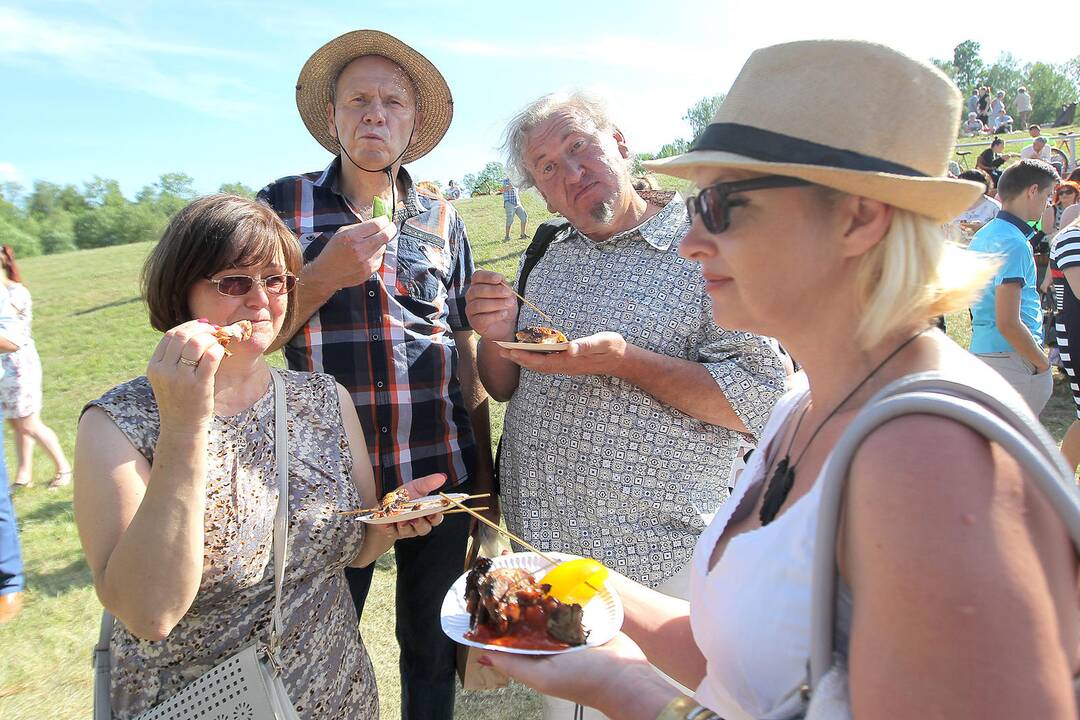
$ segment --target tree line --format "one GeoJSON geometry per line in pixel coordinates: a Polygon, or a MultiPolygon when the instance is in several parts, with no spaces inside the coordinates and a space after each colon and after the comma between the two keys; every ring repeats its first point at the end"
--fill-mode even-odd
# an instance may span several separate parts
{"type": "MultiPolygon", "coordinates": [[[[143,187],[131,201],[123,195],[117,181],[96,176],[80,189],[72,184],[64,185],[38,180],[28,192],[19,184],[10,182],[0,186],[0,244],[11,245],[17,257],[65,252],[73,250],[158,240],[171,216],[197,196],[193,178],[183,172],[165,173],[154,183],[143,187]]],[[[219,191],[254,197],[255,191],[241,183],[227,183],[220,186],[219,191]]]]}

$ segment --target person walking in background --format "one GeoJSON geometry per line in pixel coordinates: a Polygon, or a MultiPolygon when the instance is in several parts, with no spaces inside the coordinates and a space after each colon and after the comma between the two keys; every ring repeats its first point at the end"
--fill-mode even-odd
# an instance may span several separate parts
{"type": "MultiPolygon", "coordinates": [[[[3,453],[0,453],[0,625],[9,622],[21,611],[23,601],[24,580],[21,550],[15,513],[11,499],[3,453]]],[[[9,294],[6,286],[0,283],[0,353],[10,353],[17,350],[24,341],[22,334],[23,325],[16,316],[8,299],[9,294]]],[[[2,443],[2,423],[0,423],[0,443],[2,443]]],[[[0,362],[0,374],[6,370],[0,362]]]]}
{"type": "Polygon", "coordinates": [[[1028,119],[1032,110],[1032,99],[1025,87],[1022,86],[1017,89],[1017,94],[1014,103],[1014,108],[1020,120],[1020,128],[1027,127],[1028,119]]]}
{"type": "Polygon", "coordinates": [[[7,290],[10,306],[22,328],[21,336],[26,340],[16,351],[4,355],[0,361],[4,369],[0,382],[0,409],[15,433],[15,444],[17,463],[13,487],[29,487],[32,483],[32,466],[34,443],[40,444],[55,464],[55,473],[48,487],[52,489],[68,485],[71,479],[71,468],[55,432],[40,420],[42,401],[42,370],[39,356],[31,336],[32,304],[30,293],[21,282],[21,277],[10,245],[3,245],[0,249],[0,268],[3,272],[2,280],[7,290]]]}
{"type": "Polygon", "coordinates": [[[448,186],[444,192],[444,196],[446,200],[456,200],[461,198],[461,191],[459,186],[457,186],[455,180],[452,179],[448,181],[448,186]]]}
{"type": "Polygon", "coordinates": [[[1035,231],[1028,223],[1039,218],[1059,177],[1053,167],[1038,160],[1023,160],[1004,172],[998,185],[998,197],[1003,205],[997,216],[976,233],[969,246],[972,251],[1003,258],[990,285],[972,306],[972,336],[970,350],[1013,385],[1038,416],[1052,394],[1053,386],[1050,363],[1042,348],[1043,337],[1042,316],[1035,260],[1029,240],[1035,231]]]}
{"type": "Polygon", "coordinates": [[[506,215],[505,236],[503,241],[510,241],[510,232],[515,214],[520,220],[520,239],[528,239],[527,230],[528,215],[520,202],[517,189],[511,182],[509,178],[504,178],[499,192],[503,195],[504,207],[506,215]]]}

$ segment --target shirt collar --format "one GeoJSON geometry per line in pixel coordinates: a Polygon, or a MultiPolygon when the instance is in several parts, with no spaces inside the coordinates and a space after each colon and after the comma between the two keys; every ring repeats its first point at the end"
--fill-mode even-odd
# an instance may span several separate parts
{"type": "Polygon", "coordinates": [[[674,239],[682,233],[687,222],[685,205],[679,193],[675,193],[666,205],[656,214],[635,227],[618,233],[603,241],[595,241],[575,228],[573,232],[560,233],[552,242],[559,242],[574,234],[597,244],[613,243],[624,240],[642,240],[658,251],[665,251],[669,249],[674,239]]]}
{"type": "MultiPolygon", "coordinates": [[[[395,221],[413,217],[422,213],[426,209],[421,206],[414,182],[406,169],[402,165],[398,171],[398,178],[406,188],[405,196],[402,200],[405,206],[404,217],[399,217],[400,213],[396,212],[395,221]]],[[[340,156],[333,159],[320,176],[313,182],[316,187],[327,187],[332,192],[340,196],[344,202],[348,203],[340,188],[341,170],[341,160],[340,156]]]]}
{"type": "Polygon", "coordinates": [[[1030,238],[1035,232],[1034,228],[1017,216],[1004,210],[999,210],[996,216],[999,219],[1009,223],[1016,227],[1022,233],[1025,238],[1030,238]]]}

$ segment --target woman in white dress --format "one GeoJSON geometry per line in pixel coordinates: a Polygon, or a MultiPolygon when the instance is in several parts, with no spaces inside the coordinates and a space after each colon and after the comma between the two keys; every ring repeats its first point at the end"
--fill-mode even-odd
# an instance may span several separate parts
{"type": "MultiPolygon", "coordinates": [[[[1024,403],[1003,379],[930,325],[934,316],[966,307],[993,272],[994,264],[946,243],[942,224],[969,207],[984,188],[944,176],[957,131],[962,97],[939,70],[877,44],[847,41],[809,41],[758,49],[744,66],[713,121],[685,155],[649,163],[650,169],[690,179],[702,190],[687,201],[694,223],[680,250],[702,265],[718,324],[776,337],[802,366],[790,392],[778,404],[737,487],[700,540],[693,561],[690,604],[617,579],[627,614],[622,634],[601,649],[538,658],[490,652],[478,659],[542,691],[594,706],[609,716],[631,720],[782,720],[801,717],[811,630],[811,571],[822,470],[843,431],[872,396],[888,384],[916,373],[935,370],[1021,408],[1024,403]],[[901,106],[923,108],[917,119],[889,115],[899,96],[901,106]],[[695,692],[692,700],[657,675],[650,663],[695,692]],[[793,105],[803,108],[796,119],[785,110],[793,105]]],[[[1003,449],[949,418],[911,414],[883,424],[859,446],[848,474],[836,549],[839,585],[835,650],[848,669],[850,709],[855,720],[897,718],[1076,719],[1077,711],[1071,680],[1080,668],[1080,614],[1077,602],[1077,555],[1055,511],[1003,449]]]]}
{"type": "Polygon", "coordinates": [[[48,487],[54,489],[69,484],[71,480],[71,467],[54,431],[40,420],[42,404],[42,366],[31,334],[32,304],[30,293],[23,284],[11,246],[3,245],[0,249],[0,267],[12,309],[23,324],[25,342],[14,352],[2,356],[3,375],[0,379],[0,410],[14,432],[17,457],[17,468],[12,485],[16,487],[29,487],[32,483],[32,465],[34,445],[39,443],[55,465],[55,473],[48,487]]]}

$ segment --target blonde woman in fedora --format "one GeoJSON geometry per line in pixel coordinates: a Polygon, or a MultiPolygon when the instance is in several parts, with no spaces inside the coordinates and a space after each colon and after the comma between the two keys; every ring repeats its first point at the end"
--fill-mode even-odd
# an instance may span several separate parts
{"type": "MultiPolygon", "coordinates": [[[[960,115],[961,95],[940,71],[885,47],[852,41],[813,41],[769,47],[752,54],[711,124],[687,154],[651,164],[651,169],[690,179],[702,190],[688,200],[695,220],[681,252],[702,264],[719,324],[776,337],[804,367],[794,388],[778,405],[740,482],[696,547],[690,604],[664,598],[624,580],[618,584],[627,612],[622,634],[601,649],[540,659],[488,652],[483,661],[541,690],[591,705],[615,718],[778,719],[801,717],[811,633],[811,572],[821,475],[839,437],[870,397],[890,383],[915,373],[936,370],[1000,397],[1032,419],[1021,398],[1002,378],[929,325],[934,316],[964,307],[992,273],[993,264],[946,245],[941,224],[969,207],[982,190],[978,184],[944,178],[960,115]],[[928,108],[918,124],[889,114],[884,94],[900,93],[905,106],[928,108]],[[691,701],[655,675],[649,662],[697,693],[691,701]],[[844,109],[852,97],[881,116],[853,121],[844,109]],[[795,122],[778,109],[793,101],[808,108],[795,122]]],[[[835,560],[840,572],[836,650],[849,668],[850,707],[855,720],[894,718],[1076,718],[1070,679],[1080,666],[1080,618],[1077,611],[1077,558],[1059,519],[1007,453],[952,420],[930,415],[911,415],[883,424],[860,445],[848,474],[835,560]]]]}
{"type": "MultiPolygon", "coordinates": [[[[493,487],[487,399],[476,373],[476,342],[465,315],[465,292],[474,268],[465,225],[451,202],[419,192],[405,165],[429,153],[445,135],[453,114],[453,100],[445,79],[430,61],[397,38],[375,30],[357,30],[334,39],[315,52],[303,66],[296,84],[297,107],[311,135],[335,157],[324,170],[280,179],[260,191],[260,199],[272,206],[302,245],[305,263],[297,289],[298,312],[279,337],[290,369],[328,373],[349,390],[365,434],[370,458],[382,491],[387,493],[416,477],[443,472],[454,489],[489,493],[493,487]],[[393,217],[376,217],[375,201],[392,209],[393,217]]],[[[401,652],[403,718],[447,719],[453,717],[455,646],[441,631],[439,613],[444,594],[462,570],[469,524],[467,515],[452,515],[431,535],[397,544],[397,637],[401,652]]],[[[371,567],[346,570],[358,616],[362,610],[373,572],[371,567]]]]}

